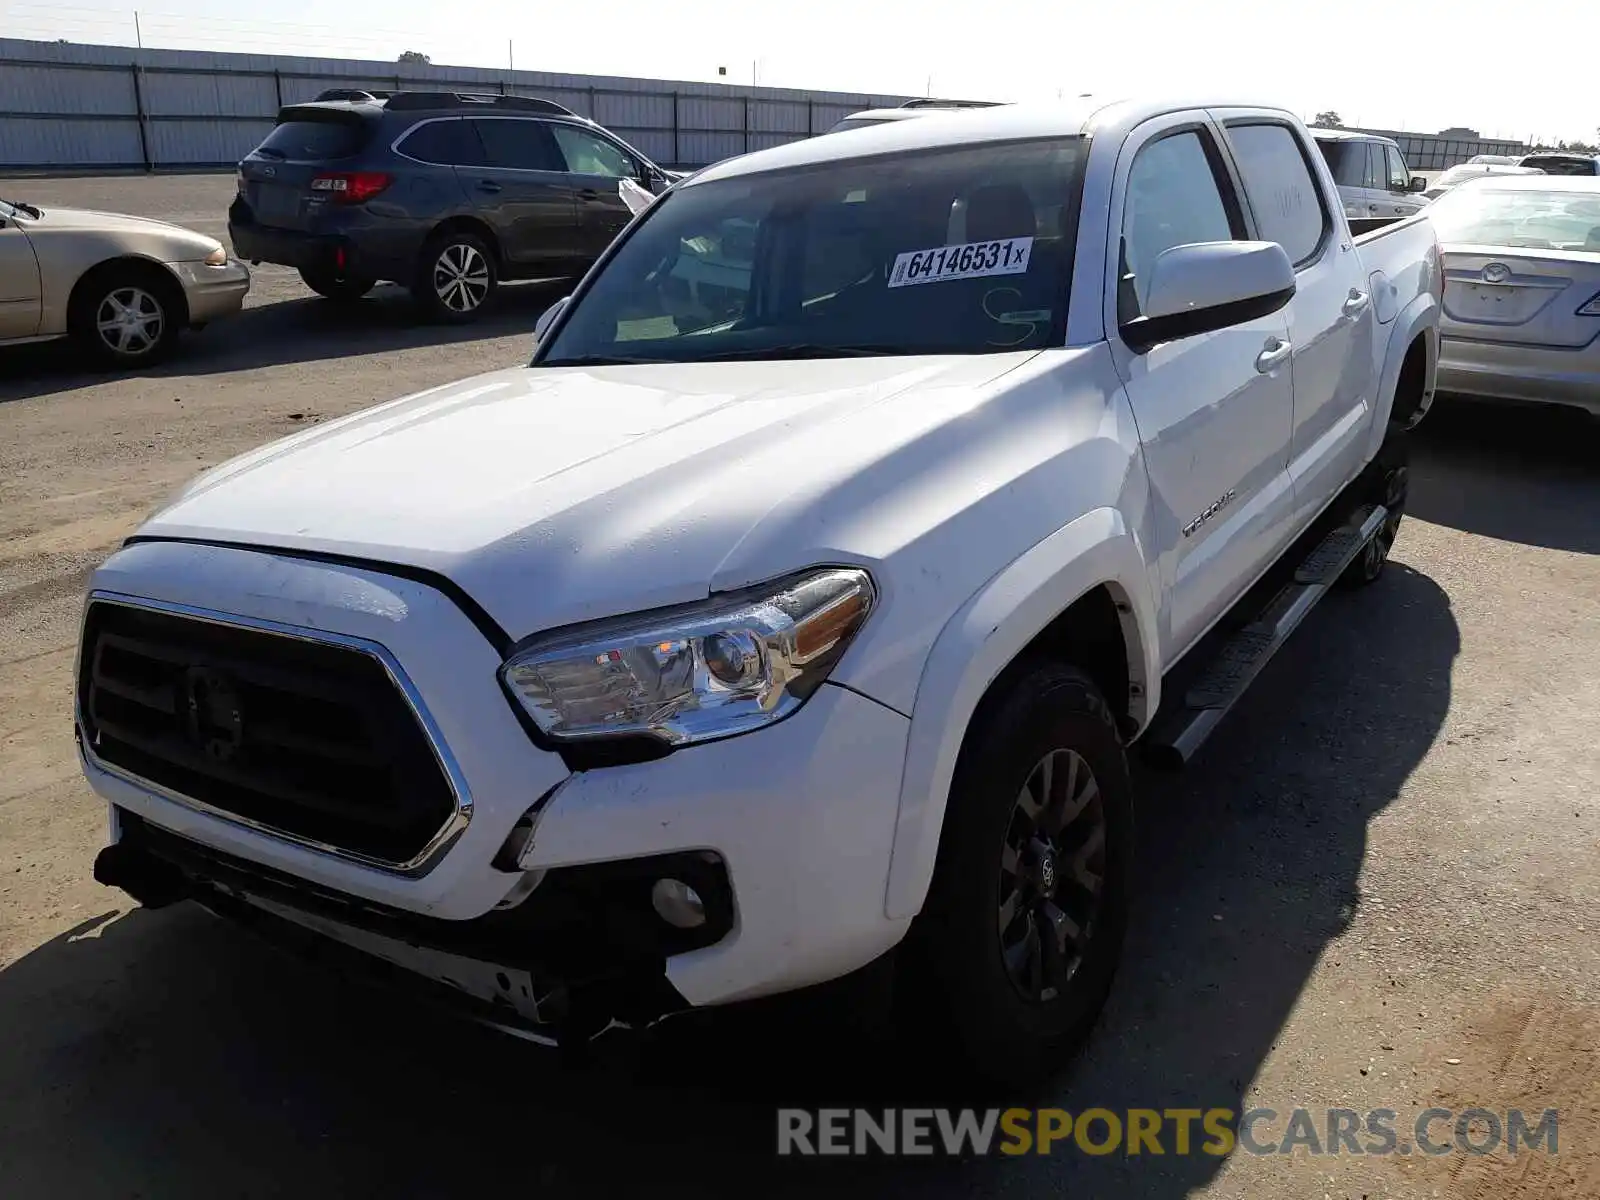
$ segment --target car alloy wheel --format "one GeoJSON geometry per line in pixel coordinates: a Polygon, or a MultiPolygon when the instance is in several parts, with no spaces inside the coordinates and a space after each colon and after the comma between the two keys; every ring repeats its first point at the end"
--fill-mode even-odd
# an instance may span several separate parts
{"type": "Polygon", "coordinates": [[[1086,760],[1069,748],[1051,750],[1033,768],[1016,798],[1002,846],[997,921],[1001,952],[1011,983],[1025,999],[1042,1003],[1059,997],[1080,967],[1093,932],[1106,877],[1106,817],[1098,783],[1086,760]]]}
{"type": "Polygon", "coordinates": [[[473,245],[463,242],[455,242],[444,246],[434,263],[432,283],[441,305],[451,313],[464,314],[473,312],[485,302],[491,289],[490,268],[483,254],[473,245]]]}
{"type": "Polygon", "coordinates": [[[148,354],[161,343],[166,320],[164,308],[153,294],[141,287],[128,285],[112,289],[102,300],[96,311],[95,326],[99,337],[107,350],[122,358],[136,358],[148,354]]]}

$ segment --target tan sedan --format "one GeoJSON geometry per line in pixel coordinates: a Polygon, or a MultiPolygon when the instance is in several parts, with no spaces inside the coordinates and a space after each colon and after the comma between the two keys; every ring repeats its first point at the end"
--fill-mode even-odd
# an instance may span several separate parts
{"type": "Polygon", "coordinates": [[[238,312],[250,285],[249,270],[214,239],[177,226],[138,217],[60,208],[43,209],[23,203],[0,200],[0,346],[71,336],[100,363],[131,368],[158,360],[171,350],[180,331],[238,312]]]}

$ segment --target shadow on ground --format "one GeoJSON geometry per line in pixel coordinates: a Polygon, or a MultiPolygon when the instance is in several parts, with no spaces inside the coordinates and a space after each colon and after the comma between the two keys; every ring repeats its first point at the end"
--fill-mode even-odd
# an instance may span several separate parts
{"type": "Polygon", "coordinates": [[[1600,555],[1600,421],[1574,409],[1479,403],[1449,398],[1438,400],[1415,437],[1411,514],[1433,523],[1501,540],[1600,555]]]}
{"type": "MultiPolygon", "coordinates": [[[[539,315],[570,288],[570,281],[538,281],[503,287],[492,312],[468,325],[445,325],[426,322],[405,292],[386,285],[359,303],[345,305],[314,298],[289,300],[256,306],[182,338],[171,360],[138,373],[147,378],[196,378],[288,363],[318,362],[432,345],[445,345],[525,333],[528,342],[519,362],[532,352],[532,331],[539,315]]],[[[115,372],[85,370],[83,356],[70,342],[61,341],[14,348],[0,355],[0,402],[68,392],[115,378],[115,372]]]]}
{"type": "MultiPolygon", "coordinates": [[[[536,1188],[543,1197],[588,1196],[644,1185],[654,1194],[800,1194],[820,1187],[865,1195],[911,1187],[934,1197],[994,1192],[1181,1198],[1219,1169],[1211,1158],[1056,1157],[965,1162],[801,1162],[773,1157],[776,1104],[906,1103],[911,1058],[937,1063],[938,1046],[886,1048],[847,1030],[845,1014],[794,1003],[740,1012],[616,1045],[595,1067],[574,1073],[538,1048],[422,1010],[298,964],[189,906],[86,924],[0,972],[0,1161],[10,1197],[347,1194],[434,1195],[536,1188]]],[[[1390,802],[1436,736],[1447,711],[1458,636],[1446,596],[1427,578],[1397,563],[1379,587],[1325,603],[1187,775],[1144,779],[1144,894],[1114,999],[1087,1052],[1046,1100],[1067,1107],[1238,1107],[1317,959],[1362,902],[1357,887],[1368,819],[1390,802]]]]}

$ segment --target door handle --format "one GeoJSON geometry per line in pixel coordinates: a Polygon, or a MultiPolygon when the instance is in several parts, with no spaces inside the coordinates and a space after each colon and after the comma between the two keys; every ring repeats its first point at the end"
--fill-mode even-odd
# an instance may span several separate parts
{"type": "Polygon", "coordinates": [[[500,184],[491,180],[479,180],[476,186],[478,190],[487,193],[498,193],[503,190],[500,184]]]}
{"type": "Polygon", "coordinates": [[[1369,215],[1375,215],[1378,211],[1378,206],[1375,204],[1369,204],[1368,209],[1369,215]]]}
{"type": "Polygon", "coordinates": [[[1275,337],[1268,339],[1264,349],[1258,355],[1255,361],[1257,371],[1264,374],[1271,372],[1288,359],[1292,352],[1292,346],[1288,341],[1275,337]]]}
{"type": "Polygon", "coordinates": [[[599,198],[600,193],[596,188],[586,188],[580,189],[578,195],[585,200],[595,200],[599,198]]]}
{"type": "Polygon", "coordinates": [[[1371,295],[1358,289],[1352,288],[1342,306],[1342,313],[1346,318],[1354,319],[1367,309],[1371,301],[1371,295]]]}

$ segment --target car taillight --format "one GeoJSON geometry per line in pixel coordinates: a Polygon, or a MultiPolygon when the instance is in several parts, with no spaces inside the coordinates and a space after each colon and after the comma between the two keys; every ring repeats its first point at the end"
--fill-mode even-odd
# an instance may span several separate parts
{"type": "Polygon", "coordinates": [[[371,199],[387,188],[392,181],[392,176],[381,172],[342,172],[319,175],[311,180],[310,186],[313,191],[328,193],[336,203],[349,204],[359,204],[371,199]]]}

